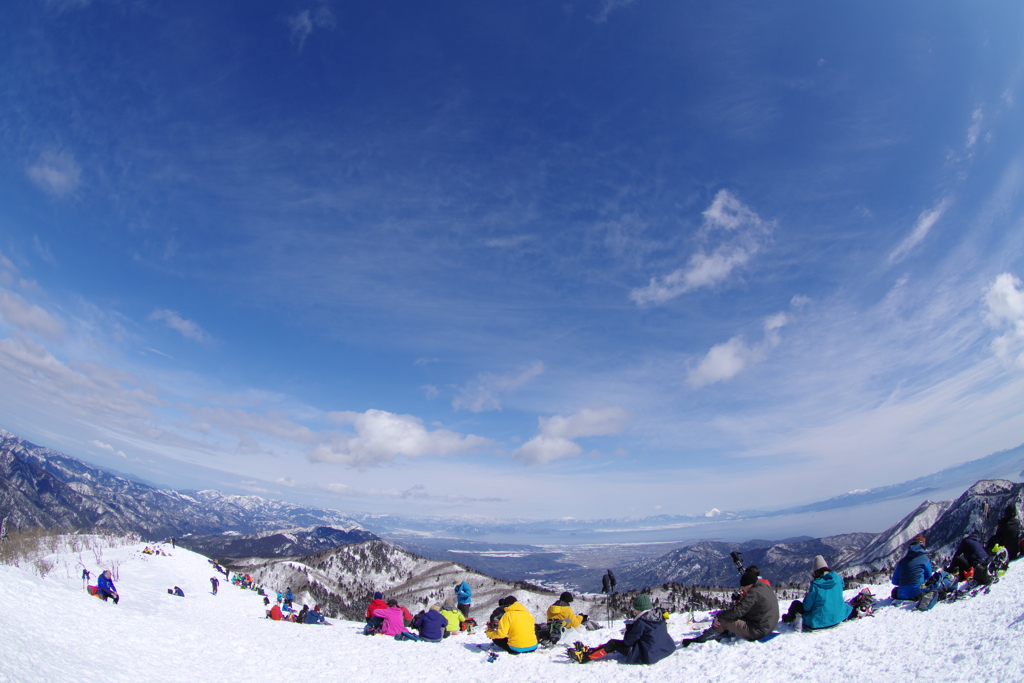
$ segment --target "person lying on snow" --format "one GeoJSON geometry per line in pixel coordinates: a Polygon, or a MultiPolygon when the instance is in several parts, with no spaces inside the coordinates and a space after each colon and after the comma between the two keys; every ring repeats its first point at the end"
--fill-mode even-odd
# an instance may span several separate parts
{"type": "Polygon", "coordinates": [[[803,601],[796,600],[791,603],[788,613],[781,619],[788,623],[794,622],[798,615],[803,615],[803,630],[808,631],[833,627],[848,619],[853,612],[853,608],[843,600],[844,581],[840,575],[829,568],[821,555],[815,557],[812,566],[813,579],[803,601]]]}
{"type": "Polygon", "coordinates": [[[907,551],[904,557],[898,562],[892,577],[892,584],[896,586],[891,593],[892,600],[913,600],[919,597],[923,583],[932,575],[933,571],[931,563],[925,552],[926,539],[921,535],[917,535],[909,542],[907,551]]]}
{"type": "Polygon", "coordinates": [[[114,604],[118,604],[119,600],[119,595],[113,582],[110,570],[105,570],[100,575],[98,579],[97,589],[98,594],[105,602],[109,598],[113,598],[114,604]]]}
{"type": "Polygon", "coordinates": [[[504,610],[496,626],[485,631],[485,635],[492,640],[494,645],[513,655],[535,651],[538,647],[538,641],[536,637],[535,624],[532,614],[513,596],[508,596],[498,603],[505,602],[504,610]]]}
{"type": "Polygon", "coordinates": [[[675,644],[668,632],[661,610],[654,610],[649,594],[642,593],[633,598],[632,607],[635,617],[627,627],[623,639],[613,639],[595,648],[588,648],[578,641],[567,651],[570,658],[581,663],[585,663],[599,659],[610,653],[618,653],[622,655],[626,664],[654,664],[671,654],[675,649],[675,644]]]}
{"type": "Polygon", "coordinates": [[[449,634],[459,632],[461,628],[461,623],[467,619],[462,612],[456,608],[454,601],[450,599],[446,599],[443,604],[439,613],[447,619],[446,633],[449,634]]]}
{"type": "Polygon", "coordinates": [[[780,611],[778,600],[774,592],[764,581],[760,580],[757,572],[752,571],[748,568],[740,578],[741,587],[740,600],[732,607],[718,613],[711,626],[696,638],[682,640],[683,647],[712,640],[720,640],[727,631],[747,640],[757,640],[771,633],[779,621],[780,611]]]}
{"type": "Polygon", "coordinates": [[[441,605],[435,603],[425,612],[421,612],[412,620],[412,626],[418,630],[421,639],[428,642],[440,642],[448,633],[447,628],[450,621],[440,613],[440,609],[441,605]]]}

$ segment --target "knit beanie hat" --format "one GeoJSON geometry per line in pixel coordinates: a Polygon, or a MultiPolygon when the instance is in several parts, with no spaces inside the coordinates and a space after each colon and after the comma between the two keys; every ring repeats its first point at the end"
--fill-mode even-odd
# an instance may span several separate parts
{"type": "Polygon", "coordinates": [[[641,611],[646,611],[652,609],[652,602],[649,594],[644,593],[640,593],[633,599],[632,606],[634,610],[641,611]]]}
{"type": "Polygon", "coordinates": [[[374,592],[373,597],[374,600],[383,599],[383,595],[382,593],[378,591],[379,592],[374,592]]]}
{"type": "Polygon", "coordinates": [[[571,603],[574,599],[572,593],[568,592],[564,592],[560,595],[559,600],[567,603],[571,603]]]}
{"type": "Polygon", "coordinates": [[[513,596],[510,595],[500,600],[498,604],[503,607],[507,607],[517,602],[517,599],[513,596]]]}
{"type": "Polygon", "coordinates": [[[445,611],[452,611],[455,609],[455,605],[451,599],[446,599],[442,606],[445,611]]]}
{"type": "Polygon", "coordinates": [[[748,569],[740,578],[740,586],[743,587],[750,586],[754,585],[758,578],[758,572],[753,572],[748,569]]]}
{"type": "Polygon", "coordinates": [[[387,605],[390,607],[394,607],[398,606],[398,603],[397,599],[392,598],[387,601],[387,605]]]}
{"type": "Polygon", "coordinates": [[[440,604],[436,603],[432,605],[431,604],[430,610],[436,611],[440,611],[440,604]]]}
{"type": "Polygon", "coordinates": [[[919,534],[911,539],[912,542],[916,542],[921,544],[923,548],[925,545],[926,547],[926,540],[924,536],[919,534]]]}
{"type": "Polygon", "coordinates": [[[812,569],[812,574],[816,572],[821,569],[827,569],[828,567],[827,563],[821,555],[818,555],[814,557],[812,569]]]}

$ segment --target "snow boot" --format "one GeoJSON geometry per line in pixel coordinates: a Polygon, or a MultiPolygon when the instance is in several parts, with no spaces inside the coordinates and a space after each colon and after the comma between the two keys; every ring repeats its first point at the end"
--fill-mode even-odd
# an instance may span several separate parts
{"type": "Polygon", "coordinates": [[[697,637],[689,639],[684,639],[682,642],[682,647],[687,647],[692,644],[697,643],[702,643],[712,641],[718,641],[722,639],[725,634],[716,632],[713,628],[708,628],[697,637]]]}
{"type": "Polygon", "coordinates": [[[592,661],[604,657],[607,653],[603,647],[598,649],[592,649],[587,653],[587,657],[588,661],[592,661]]]}
{"type": "Polygon", "coordinates": [[[581,663],[585,663],[590,661],[589,655],[590,649],[581,642],[576,640],[573,645],[573,646],[566,649],[567,656],[572,660],[581,663]]]}

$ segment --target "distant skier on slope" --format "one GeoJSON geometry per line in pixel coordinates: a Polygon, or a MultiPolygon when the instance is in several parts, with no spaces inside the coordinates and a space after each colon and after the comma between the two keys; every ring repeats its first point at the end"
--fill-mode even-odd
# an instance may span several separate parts
{"type": "Polygon", "coordinates": [[[472,600],[472,590],[468,582],[464,580],[459,584],[455,584],[455,591],[459,610],[461,611],[466,618],[469,618],[472,600]]]}
{"type": "Polygon", "coordinates": [[[109,598],[113,598],[114,603],[118,605],[119,599],[119,595],[113,582],[110,570],[105,570],[100,575],[98,579],[98,594],[105,602],[109,598]]]}
{"type": "Polygon", "coordinates": [[[910,540],[906,554],[898,563],[892,577],[892,584],[896,586],[893,590],[891,596],[894,600],[913,600],[920,596],[922,584],[932,575],[933,571],[931,563],[925,552],[926,539],[923,535],[919,535],[910,540]]]}

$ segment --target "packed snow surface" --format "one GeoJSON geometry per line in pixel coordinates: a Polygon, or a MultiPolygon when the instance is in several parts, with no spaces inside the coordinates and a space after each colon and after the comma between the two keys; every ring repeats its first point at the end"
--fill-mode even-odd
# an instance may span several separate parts
{"type": "MultiPolygon", "coordinates": [[[[140,544],[104,551],[104,564],[118,563],[120,605],[90,597],[68,564],[41,579],[30,567],[0,566],[0,587],[7,610],[0,622],[0,682],[70,681],[99,683],[153,681],[318,681],[367,680],[373,672],[388,680],[415,681],[485,680],[491,683],[538,681],[725,681],[769,683],[788,681],[1024,681],[1024,559],[989,593],[921,613],[880,600],[875,616],[816,633],[797,633],[782,625],[782,635],[766,643],[711,643],[680,649],[654,667],[622,665],[614,656],[583,665],[568,660],[562,647],[516,656],[502,653],[493,663],[479,646],[490,644],[482,632],[455,636],[440,643],[399,642],[384,636],[363,637],[362,624],[333,620],[330,627],[268,621],[260,595],[223,582],[218,595],[211,595],[209,578],[215,574],[206,558],[178,548],[169,557],[142,555],[140,544]],[[166,594],[173,585],[183,588],[184,599],[166,594]]],[[[621,620],[600,631],[566,634],[561,646],[579,639],[592,646],[619,635],[621,620]]],[[[684,615],[672,615],[669,628],[676,642],[695,633],[684,615]]],[[[484,622],[492,605],[474,605],[475,617],[484,622]]],[[[873,589],[879,597],[889,594],[888,585],[873,589]]],[[[85,561],[95,578],[101,568],[85,561]]]]}

